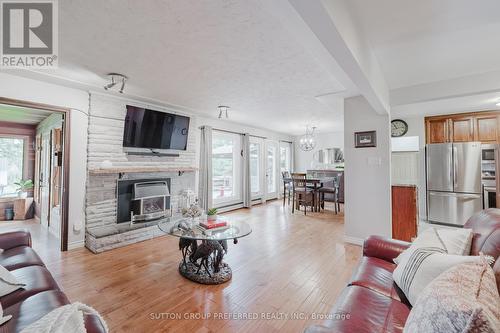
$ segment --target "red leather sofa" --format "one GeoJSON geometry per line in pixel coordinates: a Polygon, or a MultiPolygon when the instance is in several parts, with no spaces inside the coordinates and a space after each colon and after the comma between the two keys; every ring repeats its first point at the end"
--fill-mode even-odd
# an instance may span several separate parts
{"type": "MultiPolygon", "coordinates": [[[[314,325],[306,329],[306,333],[321,332],[354,332],[358,333],[395,332],[402,332],[411,307],[393,281],[392,273],[396,266],[392,260],[408,247],[410,243],[376,236],[371,236],[364,242],[362,258],[350,281],[339,297],[328,320],[321,325],[314,325]]],[[[497,282],[497,286],[500,292],[500,262],[498,258],[500,254],[500,209],[487,209],[472,216],[464,226],[473,230],[474,234],[471,251],[471,255],[477,255],[481,252],[493,256],[496,260],[493,267],[497,282]]]]}
{"type": "MultiPolygon", "coordinates": [[[[0,326],[0,332],[18,332],[30,324],[36,321],[51,311],[56,308],[70,303],[67,297],[60,289],[53,277],[37,254],[31,247],[31,237],[29,232],[25,230],[20,230],[0,234],[0,248],[4,250],[0,255],[0,264],[8,270],[21,282],[26,284],[26,286],[0,298],[0,303],[2,304],[4,315],[12,315],[12,319],[0,326]]],[[[88,333],[103,333],[105,330],[97,316],[93,315],[86,315],[84,318],[85,326],[88,333]]]]}

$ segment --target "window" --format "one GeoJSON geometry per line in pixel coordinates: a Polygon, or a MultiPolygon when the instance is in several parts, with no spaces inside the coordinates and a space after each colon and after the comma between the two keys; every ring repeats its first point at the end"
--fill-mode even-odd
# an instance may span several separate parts
{"type": "Polygon", "coordinates": [[[291,172],[291,144],[287,142],[280,142],[280,172],[287,171],[291,172]]]}
{"type": "Polygon", "coordinates": [[[0,197],[13,196],[17,195],[15,183],[23,178],[24,161],[25,151],[25,138],[7,137],[0,137],[0,197]]]}
{"type": "Polygon", "coordinates": [[[212,186],[214,206],[218,207],[234,203],[241,202],[242,198],[241,191],[241,185],[242,181],[241,172],[241,136],[237,134],[226,133],[217,131],[213,131],[212,140],[212,186]]]}

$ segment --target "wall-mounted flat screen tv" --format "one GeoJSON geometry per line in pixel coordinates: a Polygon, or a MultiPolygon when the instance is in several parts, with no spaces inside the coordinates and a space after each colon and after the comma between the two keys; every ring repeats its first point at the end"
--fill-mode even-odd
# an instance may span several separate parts
{"type": "Polygon", "coordinates": [[[125,120],[123,143],[123,147],[138,148],[159,149],[186,150],[188,135],[190,118],[185,116],[162,112],[133,106],[127,105],[127,112],[125,120]]]}

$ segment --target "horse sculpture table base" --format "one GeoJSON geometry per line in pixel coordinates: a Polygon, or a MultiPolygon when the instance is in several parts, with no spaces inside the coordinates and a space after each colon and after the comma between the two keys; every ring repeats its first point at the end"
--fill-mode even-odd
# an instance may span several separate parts
{"type": "Polygon", "coordinates": [[[230,267],[226,263],[222,263],[219,272],[211,272],[210,275],[204,270],[198,271],[198,267],[193,262],[188,261],[185,266],[182,261],[179,265],[179,271],[182,276],[194,282],[202,284],[213,285],[220,284],[224,283],[228,281],[232,278],[232,272],[230,267]]]}
{"type": "MultiPolygon", "coordinates": [[[[212,285],[225,283],[232,278],[232,270],[227,264],[222,261],[224,254],[227,253],[227,241],[202,240],[199,244],[197,240],[185,238],[180,238],[179,245],[183,258],[179,266],[179,273],[186,278],[194,282],[202,284],[208,284],[212,285]]],[[[234,242],[236,245],[237,241],[235,238],[234,242]]]]}

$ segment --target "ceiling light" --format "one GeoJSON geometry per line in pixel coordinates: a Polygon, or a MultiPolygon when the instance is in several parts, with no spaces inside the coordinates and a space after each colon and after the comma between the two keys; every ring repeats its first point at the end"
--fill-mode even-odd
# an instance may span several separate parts
{"type": "Polygon", "coordinates": [[[119,91],[119,93],[123,93],[125,86],[125,82],[126,82],[128,78],[125,75],[117,73],[109,73],[108,76],[111,82],[103,87],[105,88],[103,89],[108,90],[116,85],[121,81],[121,85],[119,91]]]}
{"type": "Polygon", "coordinates": [[[495,106],[500,106],[500,102],[495,104],[497,105],[495,106]]]}
{"type": "Polygon", "coordinates": [[[114,81],[114,77],[111,77],[111,80],[112,82],[104,86],[104,89],[107,90],[111,88],[117,84],[118,83],[114,81]]]}
{"type": "Polygon", "coordinates": [[[217,107],[219,111],[219,113],[218,117],[220,120],[225,112],[225,117],[228,118],[228,110],[230,107],[228,106],[220,105],[217,107]]]}

